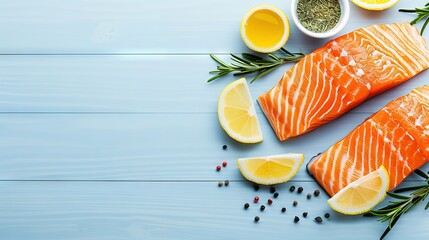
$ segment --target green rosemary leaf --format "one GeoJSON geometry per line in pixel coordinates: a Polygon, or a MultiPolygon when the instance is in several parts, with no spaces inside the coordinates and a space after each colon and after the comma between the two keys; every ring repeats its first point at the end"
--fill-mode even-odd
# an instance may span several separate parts
{"type": "Polygon", "coordinates": [[[250,73],[252,72],[252,70],[248,70],[246,71],[242,71],[234,73],[233,72],[233,76],[237,76],[250,73]]]}
{"type": "MultiPolygon", "coordinates": [[[[429,1],[425,6],[424,8],[405,9],[399,9],[399,12],[412,13],[418,14],[417,15],[417,17],[409,23],[412,25],[416,24],[426,18],[429,17],[429,1]]],[[[422,35],[429,22],[427,21],[429,20],[425,20],[425,22],[422,27],[420,32],[422,35]]]]}
{"type": "Polygon", "coordinates": [[[386,235],[390,232],[393,227],[399,219],[400,218],[397,218],[393,220],[391,224],[389,224],[389,225],[383,233],[380,238],[380,240],[384,239],[386,235]]]}
{"type": "Polygon", "coordinates": [[[253,82],[258,79],[264,76],[285,63],[297,61],[306,55],[302,53],[292,53],[286,50],[287,49],[282,49],[279,55],[273,53],[260,56],[248,53],[242,53],[241,57],[235,54],[231,54],[230,58],[232,63],[227,64],[212,54],[210,55],[212,59],[218,63],[217,70],[212,71],[208,72],[216,75],[212,77],[207,81],[209,82],[231,73],[234,75],[241,75],[253,73],[257,73],[256,77],[250,82],[253,82]]]}
{"type": "Polygon", "coordinates": [[[253,78],[250,83],[252,83],[261,77],[273,71],[279,67],[280,67],[280,64],[276,66],[268,69],[266,70],[261,71],[258,75],[253,78]]]}
{"type": "Polygon", "coordinates": [[[429,177],[427,174],[422,171],[418,169],[417,169],[413,172],[425,179],[428,179],[429,177]]]}
{"type": "Polygon", "coordinates": [[[408,187],[401,188],[394,190],[394,193],[398,193],[408,191],[419,189],[424,187],[428,185],[427,184],[425,185],[420,185],[416,186],[408,187]]]}
{"type": "Polygon", "coordinates": [[[290,56],[294,56],[294,54],[293,54],[286,49],[282,47],[280,50],[284,52],[286,54],[290,56]]]}
{"type": "Polygon", "coordinates": [[[225,67],[228,67],[228,65],[216,57],[215,55],[211,54],[210,53],[210,57],[214,60],[221,65],[225,67]]]}
{"type": "Polygon", "coordinates": [[[256,55],[247,53],[242,53],[242,57],[248,60],[253,61],[260,61],[264,59],[256,55]]]}
{"type": "Polygon", "coordinates": [[[230,55],[233,57],[231,59],[234,61],[240,62],[244,64],[253,64],[249,61],[244,59],[239,57],[239,56],[236,55],[231,53],[230,55]]]}
{"type": "Polygon", "coordinates": [[[268,54],[268,56],[276,61],[281,61],[281,59],[280,59],[276,56],[273,54],[268,54]]]}
{"type": "Polygon", "coordinates": [[[393,193],[389,192],[387,192],[387,195],[394,198],[401,199],[409,199],[409,197],[393,193]]]}
{"type": "Polygon", "coordinates": [[[425,209],[426,211],[429,207],[429,202],[428,202],[425,207],[425,209]]]}
{"type": "Polygon", "coordinates": [[[399,9],[399,13],[400,12],[415,13],[417,11],[414,9],[399,9]]]}
{"type": "Polygon", "coordinates": [[[428,17],[424,14],[422,14],[420,15],[410,22],[411,25],[414,25],[419,22],[426,17],[428,17]]]}
{"type": "Polygon", "coordinates": [[[207,81],[210,82],[216,79],[228,74],[230,72],[223,72],[219,73],[216,75],[212,77],[207,81]]]}

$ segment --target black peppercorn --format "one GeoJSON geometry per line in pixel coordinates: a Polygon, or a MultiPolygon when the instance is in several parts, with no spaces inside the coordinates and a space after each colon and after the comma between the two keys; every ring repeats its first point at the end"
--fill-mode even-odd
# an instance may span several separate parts
{"type": "Polygon", "coordinates": [[[321,193],[320,192],[319,190],[315,190],[314,193],[315,196],[317,196],[321,193]]]}
{"type": "Polygon", "coordinates": [[[323,221],[323,219],[319,216],[314,219],[317,223],[322,223],[323,221]]]}
{"type": "Polygon", "coordinates": [[[249,203],[245,203],[244,206],[245,209],[248,209],[250,205],[249,203]]]}
{"type": "Polygon", "coordinates": [[[225,180],[224,184],[226,185],[224,186],[228,186],[229,184],[229,180],[225,180]]]}
{"type": "Polygon", "coordinates": [[[300,220],[298,216],[296,216],[294,218],[294,222],[296,223],[300,221],[298,220],[300,220]]]}
{"type": "Polygon", "coordinates": [[[255,185],[253,186],[255,191],[258,191],[260,187],[258,186],[260,185],[255,185]]]}
{"type": "Polygon", "coordinates": [[[295,186],[291,186],[290,189],[291,193],[292,192],[295,190],[295,186]]]}
{"type": "Polygon", "coordinates": [[[284,206],[281,210],[283,213],[286,212],[286,208],[284,206]]]}
{"type": "Polygon", "coordinates": [[[218,183],[218,187],[222,187],[223,183],[224,182],[220,181],[218,183]]]}
{"type": "Polygon", "coordinates": [[[223,150],[226,150],[227,149],[227,145],[223,145],[223,150]]]}
{"type": "Polygon", "coordinates": [[[278,191],[277,193],[276,191],[273,196],[275,198],[277,198],[279,195],[278,191]]]}
{"type": "Polygon", "coordinates": [[[307,199],[311,199],[312,195],[311,194],[307,194],[307,199]]]}
{"type": "Polygon", "coordinates": [[[276,191],[275,187],[271,187],[270,190],[271,193],[277,192],[276,191]]]}
{"type": "Polygon", "coordinates": [[[261,205],[260,208],[261,211],[264,211],[265,210],[265,206],[263,205],[261,205]]]}
{"type": "Polygon", "coordinates": [[[255,216],[254,221],[257,222],[261,219],[260,218],[259,216],[255,216]]]}
{"type": "Polygon", "coordinates": [[[330,214],[329,213],[325,213],[324,217],[325,215],[325,218],[329,218],[330,216],[330,214]]]}
{"type": "Polygon", "coordinates": [[[308,212],[303,212],[303,217],[306,218],[308,214],[308,212]]]}
{"type": "Polygon", "coordinates": [[[293,206],[297,206],[298,204],[297,200],[296,202],[295,200],[293,203],[293,206]]]}
{"type": "Polygon", "coordinates": [[[298,188],[298,193],[301,193],[304,189],[301,187],[298,188]]]}

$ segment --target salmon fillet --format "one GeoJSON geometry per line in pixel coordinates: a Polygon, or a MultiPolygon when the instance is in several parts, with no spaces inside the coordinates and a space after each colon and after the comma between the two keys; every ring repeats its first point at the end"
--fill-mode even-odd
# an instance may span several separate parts
{"type": "Polygon", "coordinates": [[[323,47],[318,49],[305,57],[285,73],[279,83],[266,93],[259,96],[258,101],[265,115],[268,119],[278,138],[282,141],[295,136],[301,135],[337,118],[369,98],[395,86],[407,80],[429,67],[429,50],[424,40],[417,29],[408,23],[401,24],[389,24],[375,25],[359,29],[329,42],[323,47]]]}
{"type": "Polygon", "coordinates": [[[390,176],[390,183],[389,190],[393,189],[415,170],[425,164],[429,158],[429,85],[414,89],[410,94],[399,98],[389,103],[382,109],[373,115],[355,129],[343,139],[338,142],[322,154],[316,157],[306,166],[309,172],[331,197],[352,182],[371,172],[376,170],[383,164],[390,176]]]}

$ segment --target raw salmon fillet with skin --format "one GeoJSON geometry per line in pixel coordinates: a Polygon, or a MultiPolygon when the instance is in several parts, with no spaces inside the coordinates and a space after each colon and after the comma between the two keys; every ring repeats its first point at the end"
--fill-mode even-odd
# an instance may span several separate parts
{"type": "Polygon", "coordinates": [[[278,138],[282,141],[308,132],[340,116],[369,98],[393,87],[407,80],[429,67],[429,49],[416,27],[412,26],[408,23],[401,24],[389,24],[375,25],[359,29],[330,41],[323,47],[306,56],[284,74],[279,83],[268,92],[259,96],[258,101],[265,115],[268,119],[278,138]]]}
{"type": "Polygon", "coordinates": [[[389,191],[401,183],[412,172],[426,163],[429,158],[429,85],[414,89],[410,94],[399,98],[389,103],[382,109],[373,115],[355,129],[343,139],[335,144],[325,152],[314,159],[306,166],[309,172],[331,197],[350,183],[377,169],[382,165],[389,171],[390,181],[389,191]]]}

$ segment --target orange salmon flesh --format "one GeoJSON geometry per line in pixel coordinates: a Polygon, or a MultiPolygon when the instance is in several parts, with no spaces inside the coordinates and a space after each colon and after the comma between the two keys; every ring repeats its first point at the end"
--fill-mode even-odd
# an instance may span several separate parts
{"type": "Polygon", "coordinates": [[[279,83],[266,93],[259,96],[258,101],[265,115],[268,119],[278,138],[282,141],[308,132],[340,116],[369,98],[393,87],[407,80],[429,67],[429,50],[424,40],[417,29],[408,23],[388,24],[375,25],[359,29],[330,41],[323,47],[316,50],[302,59],[285,73],[279,83]]]}
{"type": "Polygon", "coordinates": [[[412,172],[426,163],[429,158],[429,85],[415,89],[409,94],[391,102],[360,125],[345,137],[309,163],[307,167],[309,172],[331,197],[350,183],[377,169],[383,164],[390,176],[390,182],[389,191],[401,183],[412,172]]]}

